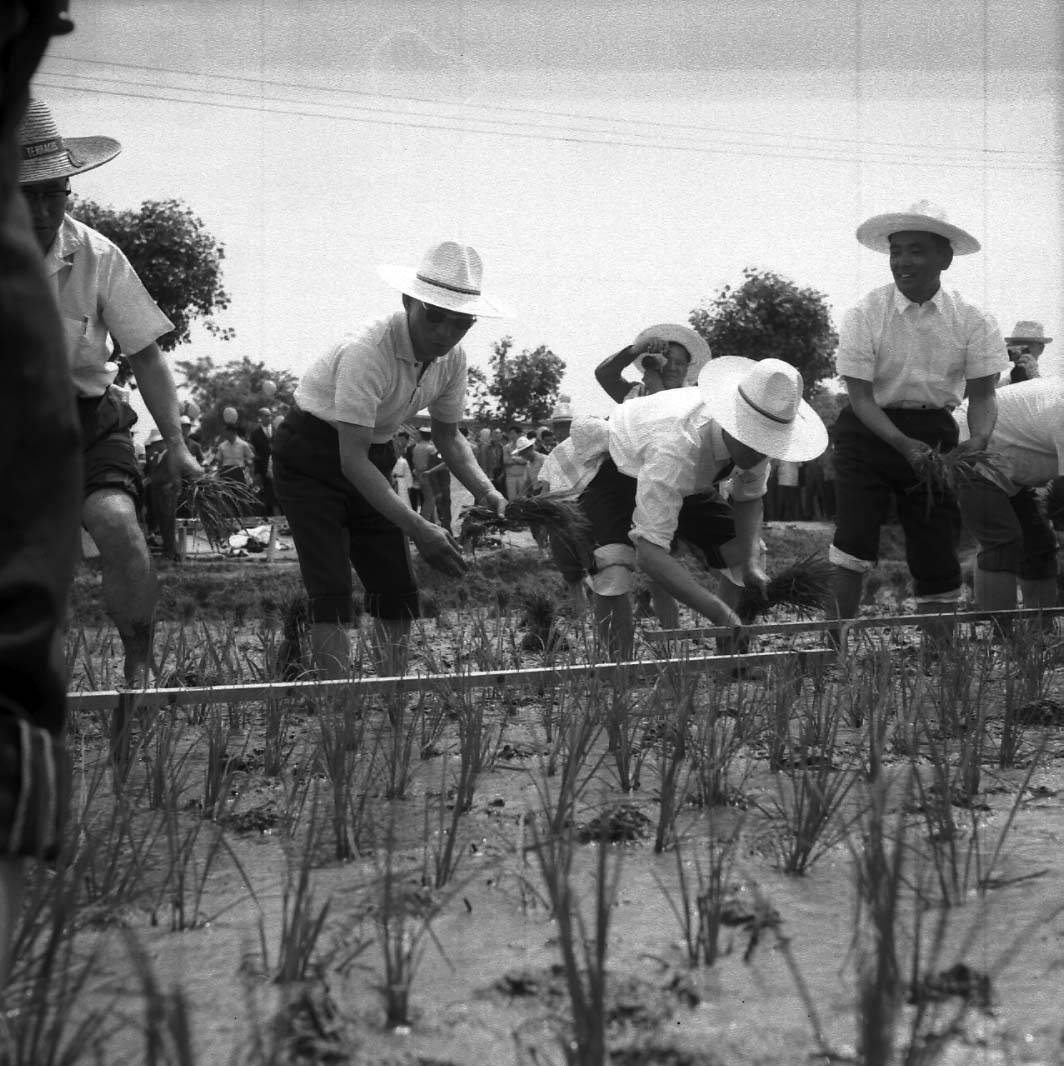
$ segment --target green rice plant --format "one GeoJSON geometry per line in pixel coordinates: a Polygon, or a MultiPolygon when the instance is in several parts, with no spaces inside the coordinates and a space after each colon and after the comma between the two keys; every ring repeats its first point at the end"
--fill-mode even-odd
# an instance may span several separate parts
{"type": "Polygon", "coordinates": [[[189,759],[193,750],[191,746],[181,744],[183,729],[177,719],[176,708],[168,708],[158,713],[147,729],[143,745],[143,758],[145,765],[146,796],[149,808],[155,809],[178,808],[187,783],[189,759]]]}
{"type": "Polygon", "coordinates": [[[213,704],[204,724],[203,737],[205,748],[205,764],[201,813],[204,818],[218,820],[223,813],[227,802],[233,764],[236,757],[228,751],[230,739],[233,733],[232,724],[224,720],[219,706],[213,704]]]}
{"type": "Polygon", "coordinates": [[[33,868],[11,947],[12,969],[3,992],[0,1034],[6,1036],[6,1046],[0,1045],[3,1061],[11,1066],[73,1066],[94,1050],[98,1052],[121,1026],[113,1011],[120,997],[116,991],[99,1010],[78,1009],[90,988],[100,987],[100,952],[79,949],[77,935],[81,913],[84,857],[65,846],[52,870],[42,866],[33,868]]]}
{"type": "Polygon", "coordinates": [[[780,572],[772,576],[764,590],[746,587],[742,590],[736,610],[743,624],[750,624],[777,607],[786,607],[800,618],[822,615],[827,608],[834,575],[834,566],[819,551],[787,566],[780,572]]]}
{"type": "MultiPolygon", "coordinates": [[[[572,1023],[572,1038],[563,1038],[562,1043],[569,1066],[605,1066],[608,1060],[606,1033],[606,1002],[610,921],[619,890],[622,849],[612,849],[602,840],[595,847],[596,861],[590,919],[586,917],[575,889],[572,867],[574,846],[572,826],[562,834],[539,830],[539,819],[532,822],[533,846],[543,884],[558,930],[557,941],[563,967],[572,1023]]],[[[548,811],[545,825],[555,820],[548,811]]]]}
{"type": "Polygon", "coordinates": [[[793,742],[791,734],[793,711],[802,691],[803,679],[796,659],[784,663],[771,671],[765,692],[766,700],[765,743],[770,771],[778,771],[790,763],[793,752],[793,742]]]}
{"type": "Polygon", "coordinates": [[[555,744],[551,746],[544,769],[546,779],[558,775],[558,784],[554,800],[549,806],[551,832],[556,835],[575,823],[576,804],[588,785],[595,779],[606,757],[605,751],[596,753],[595,749],[603,730],[602,715],[594,699],[594,688],[582,700],[574,693],[574,701],[564,720],[559,722],[555,744]]]}
{"type": "Polygon", "coordinates": [[[188,1001],[180,985],[167,993],[163,991],[147,953],[131,931],[125,929],[124,937],[144,1004],[143,1032],[145,1040],[142,1062],[147,1066],[196,1066],[192,1034],[193,1030],[188,1001]]]}
{"type": "Polygon", "coordinates": [[[367,717],[364,706],[351,691],[327,700],[317,718],[316,740],[317,746],[316,759],[327,777],[332,794],[331,813],[334,841],[334,853],[337,861],[345,861],[358,853],[367,804],[376,768],[377,746],[367,743],[367,717]]]}
{"type": "Polygon", "coordinates": [[[1053,662],[1055,653],[1040,625],[1036,625],[1017,639],[1012,640],[1004,664],[1004,705],[998,754],[998,765],[1002,768],[1015,766],[1018,760],[1026,725],[1024,710],[1046,697],[1053,677],[1053,662]]]}
{"type": "Polygon", "coordinates": [[[675,828],[676,820],[683,798],[689,764],[689,735],[693,718],[694,684],[690,684],[675,704],[675,713],[662,715],[663,728],[658,747],[658,815],[654,846],[655,853],[661,853],[676,840],[675,828]]]}
{"type": "Polygon", "coordinates": [[[723,832],[717,816],[711,811],[706,822],[709,831],[703,852],[701,840],[690,850],[687,842],[676,839],[674,848],[678,886],[678,891],[674,894],[654,875],[681,930],[687,962],[690,967],[713,966],[724,952],[723,935],[728,904],[731,897],[736,858],[741,840],[741,825],[730,832],[723,832]],[[693,881],[687,869],[688,865],[693,868],[693,881]]]}
{"type": "Polygon", "coordinates": [[[705,808],[732,802],[741,784],[743,773],[738,784],[733,784],[732,780],[735,764],[745,745],[742,707],[733,715],[728,714],[727,688],[716,686],[709,690],[708,699],[699,705],[692,717],[689,746],[691,769],[687,784],[688,799],[705,808]]]}
{"type": "Polygon", "coordinates": [[[263,772],[265,776],[272,778],[280,777],[289,760],[295,746],[294,740],[290,739],[289,730],[293,719],[291,701],[287,699],[270,696],[265,700],[263,717],[264,731],[263,754],[263,772]]]}
{"type": "Polygon", "coordinates": [[[387,838],[383,847],[375,851],[379,859],[383,855],[383,867],[378,867],[378,879],[372,911],[382,958],[382,980],[378,987],[384,1002],[386,1029],[396,1029],[411,1025],[410,1000],[413,984],[428,944],[433,943],[445,959],[443,950],[431,926],[440,910],[440,903],[434,892],[418,882],[411,869],[397,868],[394,826],[389,826],[387,838]]]}
{"type": "MultiPolygon", "coordinates": [[[[892,827],[888,822],[888,803],[890,784],[882,774],[876,774],[868,786],[866,800],[858,820],[858,833],[848,841],[853,858],[856,910],[854,917],[857,990],[856,1006],[857,1044],[863,1062],[869,1066],[891,1066],[894,1062],[895,1032],[904,993],[904,985],[898,941],[903,893],[907,886],[905,877],[909,854],[904,799],[892,827]]],[[[903,791],[906,798],[911,794],[915,773],[909,769],[903,791]]]]}
{"type": "Polygon", "coordinates": [[[621,792],[628,793],[638,789],[645,748],[637,742],[646,717],[640,711],[637,694],[620,680],[617,684],[607,685],[592,682],[590,698],[598,700],[604,710],[604,723],[607,739],[607,750],[612,755],[617,779],[617,786],[621,792]]]}
{"type": "Polygon", "coordinates": [[[420,701],[409,705],[401,693],[389,697],[387,723],[382,719],[379,724],[375,739],[383,760],[384,798],[389,799],[400,799],[406,796],[416,768],[412,760],[413,751],[418,739],[419,727],[425,708],[420,701]]]}

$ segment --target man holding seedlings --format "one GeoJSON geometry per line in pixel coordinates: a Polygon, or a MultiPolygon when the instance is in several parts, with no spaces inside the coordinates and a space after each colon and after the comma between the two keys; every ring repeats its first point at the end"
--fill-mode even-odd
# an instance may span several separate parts
{"type": "Polygon", "coordinates": [[[615,658],[632,658],[634,630],[630,597],[636,565],[667,593],[719,625],[739,626],[734,607],[744,586],[764,587],[768,580],[759,563],[762,502],[767,480],[767,458],[803,460],[818,456],[827,445],[827,431],[817,414],[802,398],[802,380],[796,368],[780,360],[724,357],[706,363],[698,378],[698,387],[667,390],[622,404],[601,427],[599,442],[576,420],[571,439],[583,441],[579,457],[588,462],[597,449],[598,469],[579,500],[591,523],[595,548],[589,578],[600,636],[615,658]],[[679,539],[698,549],[723,578],[717,596],[706,589],[671,551],[679,539]],[[728,501],[719,492],[723,480],[729,479],[728,501]]]}
{"type": "Polygon", "coordinates": [[[289,522],[309,600],[312,647],[316,666],[329,679],[348,676],[350,651],[346,628],[352,619],[353,565],[364,587],[366,612],[373,618],[377,669],[385,677],[404,672],[412,620],[419,616],[419,598],[406,537],[412,539],[427,564],[457,578],[467,568],[453,535],[400,502],[387,480],[396,456],[391,440],[401,424],[426,405],[431,415],[431,435],[444,462],[478,503],[502,513],[506,502],[478,464],[458,425],[463,416],[467,378],[466,357],[460,342],[479,317],[506,317],[508,310],[482,293],[482,260],[473,247],[448,241],[430,247],[418,268],[381,266],[380,277],[402,293],[402,309],[366,325],[334,346],[306,371],[295,394],[295,405],[275,434],[273,457],[276,492],[289,522]]]}
{"type": "Polygon", "coordinates": [[[156,341],[174,327],[152,299],[122,252],[108,239],[65,213],[72,177],[109,162],[122,150],[118,142],[106,137],[62,138],[47,104],[31,100],[18,130],[19,165],[18,180],[32,218],[33,230],[61,316],[81,426],[83,446],[84,490],[81,519],[100,551],[104,600],[121,638],[125,654],[124,679],[129,689],[142,689],[151,682],[152,624],[158,590],[148,548],[138,518],[143,486],[130,431],[137,417],[113,384],[119,367],[111,358],[116,346],[127,356],[146,405],[166,443],[168,472],[173,480],[202,477],[202,469],[190,453],[180,428],[178,401],[172,372],[156,341]]]}
{"type": "Polygon", "coordinates": [[[837,507],[836,529],[829,556],[835,567],[833,618],[853,618],[859,610],[864,575],[877,564],[880,531],[892,496],[896,499],[919,613],[935,613],[953,609],[960,595],[961,575],[958,553],[960,520],[957,502],[951,494],[931,490],[921,476],[934,448],[949,451],[958,444],[958,430],[951,414],[968,394],[967,421],[971,438],[960,447],[974,452],[986,447],[996,419],[995,385],[999,374],[1009,366],[1004,340],[994,320],[956,292],[943,289],[940,278],[955,256],[977,252],[981,245],[971,234],[948,222],[941,210],[924,201],[903,212],[876,215],[860,225],[856,233],[859,243],[888,256],[894,283],[875,289],[845,314],[835,361],[848,389],[850,406],[837,417],[834,441],[837,507]]]}
{"type": "MultiPolygon", "coordinates": [[[[976,473],[959,480],[957,490],[963,521],[980,543],[975,572],[975,600],[980,610],[1011,610],[1017,605],[1017,581],[1022,591],[1024,608],[1055,607],[1057,600],[1057,541],[1051,522],[1036,496],[1035,488],[1051,481],[1054,495],[1064,489],[1064,381],[1058,378],[1031,378],[1001,389],[997,396],[998,417],[988,447],[995,454],[994,465],[976,463],[976,473]]],[[[953,413],[962,442],[969,436],[966,404],[953,413]]]]}

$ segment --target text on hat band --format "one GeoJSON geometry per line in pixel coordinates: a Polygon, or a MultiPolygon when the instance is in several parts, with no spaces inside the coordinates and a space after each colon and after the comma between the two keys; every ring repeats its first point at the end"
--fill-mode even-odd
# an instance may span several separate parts
{"type": "Polygon", "coordinates": [[[63,150],[62,138],[52,138],[48,140],[27,144],[20,146],[22,158],[28,160],[51,154],[57,154],[63,150]]]}

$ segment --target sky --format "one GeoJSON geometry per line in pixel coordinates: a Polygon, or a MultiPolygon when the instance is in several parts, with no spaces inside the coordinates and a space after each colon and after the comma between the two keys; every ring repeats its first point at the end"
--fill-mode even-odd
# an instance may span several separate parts
{"type": "Polygon", "coordinates": [[[1048,372],[1064,372],[1064,290],[1061,255],[1062,22],[1057,0],[698,0],[364,0],[71,0],[74,34],[55,40],[36,78],[35,94],[50,104],[65,136],[110,135],[124,144],[118,159],[75,180],[75,193],[119,208],[173,196],[188,204],[225,248],[224,281],[233,303],[218,319],[236,333],[226,344],[199,328],[174,358],[250,359],[295,373],[363,322],[399,307],[399,297],[376,274],[378,264],[416,265],[429,245],[447,238],[473,243],[484,259],[484,289],[515,308],[513,319],[478,321],[465,342],[472,363],[486,368],[493,342],[509,334],[517,351],[546,344],[568,364],[563,386],[580,412],[605,413],[612,404],[593,380],[593,367],[653,322],[682,321],[750,267],[769,269],[824,294],[835,321],[867,290],[890,281],[886,258],[857,245],[853,231],[864,218],[927,198],[981,240],[984,252],[956,260],[944,280],[995,315],[1006,334],[1019,319],[1039,319],[1058,341],[1042,357],[1048,372]]]}

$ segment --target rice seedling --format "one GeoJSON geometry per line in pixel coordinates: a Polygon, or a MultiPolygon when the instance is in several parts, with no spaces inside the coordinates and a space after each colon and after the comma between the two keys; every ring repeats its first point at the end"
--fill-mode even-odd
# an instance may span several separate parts
{"type": "Polygon", "coordinates": [[[955,496],[959,485],[970,478],[981,477],[1010,494],[1016,490],[1008,475],[1008,466],[1003,457],[992,449],[966,450],[955,449],[944,451],[936,445],[924,458],[917,472],[918,481],[909,492],[924,491],[927,495],[927,512],[929,516],[935,497],[955,496]]]}
{"type": "Polygon", "coordinates": [[[699,842],[698,851],[693,854],[678,837],[674,847],[678,888],[674,895],[655,877],[681,930],[687,963],[690,967],[712,966],[724,954],[723,934],[726,927],[725,920],[732,891],[735,862],[741,839],[740,827],[724,833],[716,815],[711,812],[707,819],[708,835],[703,853],[699,842]],[[689,865],[693,870],[693,882],[687,869],[689,865]]]}
{"type": "Polygon", "coordinates": [[[590,523],[574,498],[564,493],[544,493],[536,496],[519,496],[506,505],[502,518],[489,508],[475,506],[463,511],[459,541],[473,545],[490,531],[525,528],[531,523],[547,530],[549,536],[558,540],[577,558],[589,563],[592,546],[590,523]]]}
{"type": "Polygon", "coordinates": [[[196,1060],[192,1036],[193,1030],[188,1001],[180,985],[167,993],[163,991],[147,953],[131,931],[126,930],[124,936],[144,1005],[143,1030],[145,1041],[143,1062],[148,1066],[195,1066],[196,1060]]]}
{"type": "Polygon", "coordinates": [[[386,1029],[397,1029],[411,1025],[410,998],[413,984],[428,944],[433,943],[442,956],[446,957],[431,926],[440,909],[440,904],[433,891],[420,884],[410,869],[398,869],[393,826],[389,826],[387,838],[376,854],[384,859],[383,868],[378,867],[378,882],[371,911],[377,930],[383,968],[382,981],[377,987],[384,1001],[386,1029]]]}
{"type": "Polygon", "coordinates": [[[608,752],[612,755],[617,777],[617,786],[621,792],[626,793],[639,789],[641,766],[646,749],[637,742],[644,723],[644,717],[638,706],[638,696],[634,690],[619,680],[616,684],[607,685],[594,682],[589,691],[589,698],[599,701],[603,708],[608,752]]]}
{"type": "Polygon", "coordinates": [[[562,1041],[567,1062],[572,1066],[605,1066],[608,1052],[606,1040],[606,1000],[610,922],[619,889],[622,850],[610,848],[603,840],[597,844],[591,919],[585,918],[573,881],[572,861],[574,850],[571,827],[566,833],[540,832],[537,821],[532,821],[533,849],[558,931],[557,941],[562,961],[572,1020],[572,1037],[562,1041]]]}
{"type": "Polygon", "coordinates": [[[693,716],[693,684],[678,700],[675,714],[663,715],[663,731],[659,741],[658,816],[654,847],[655,853],[661,853],[674,842],[676,820],[682,800],[684,779],[683,770],[688,766],[689,748],[689,733],[693,716]]]}
{"type": "Polygon", "coordinates": [[[65,847],[53,869],[35,868],[16,927],[12,949],[12,970],[3,992],[0,1039],[6,1037],[6,1048],[0,1044],[3,1061],[14,1066],[73,1066],[94,1050],[98,1054],[121,1025],[112,1010],[120,999],[117,991],[98,1010],[76,1010],[90,989],[99,985],[100,953],[79,950],[77,935],[82,905],[83,859],[65,847]]]}
{"type": "Polygon", "coordinates": [[[149,727],[143,745],[144,759],[146,771],[145,778],[147,804],[152,809],[177,808],[187,783],[188,768],[187,764],[192,752],[192,747],[188,745],[181,746],[182,730],[178,722],[175,710],[171,708],[158,714],[149,727]]]}
{"type": "Polygon", "coordinates": [[[229,741],[233,731],[230,723],[225,722],[218,706],[213,704],[204,725],[203,737],[206,749],[202,805],[200,810],[205,819],[219,820],[227,802],[233,762],[236,757],[228,752],[229,741]]]}
{"type": "Polygon", "coordinates": [[[178,507],[196,519],[212,548],[218,550],[228,545],[228,537],[239,528],[243,516],[255,513],[259,506],[259,501],[254,491],[244,483],[212,473],[205,473],[202,477],[183,482],[178,507]]]}
{"type": "Polygon", "coordinates": [[[776,607],[784,607],[804,618],[821,615],[827,607],[835,568],[821,553],[816,553],[793,563],[771,577],[763,593],[757,588],[743,588],[736,610],[743,624],[750,624],[776,607]]]}
{"type": "Polygon", "coordinates": [[[709,690],[709,699],[698,706],[698,713],[693,716],[693,727],[690,732],[688,749],[692,765],[687,784],[688,800],[704,807],[732,803],[736,796],[740,785],[732,783],[732,773],[736,760],[743,750],[744,744],[743,724],[744,710],[741,704],[733,716],[728,714],[727,689],[715,686],[709,690]]]}
{"type": "Polygon", "coordinates": [[[292,720],[291,700],[269,696],[265,702],[264,715],[263,771],[266,776],[272,778],[279,777],[287,764],[295,746],[295,741],[290,737],[289,730],[292,720]]]}

